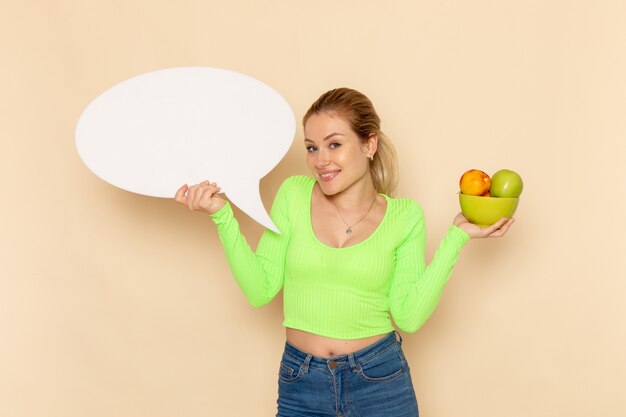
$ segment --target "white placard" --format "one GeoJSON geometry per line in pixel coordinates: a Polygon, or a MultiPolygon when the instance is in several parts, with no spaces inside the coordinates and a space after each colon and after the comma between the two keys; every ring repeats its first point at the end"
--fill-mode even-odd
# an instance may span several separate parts
{"type": "Polygon", "coordinates": [[[259,192],[259,180],[274,168],[287,152],[294,138],[296,126],[294,114],[286,100],[272,88],[249,76],[223,69],[203,67],[182,67],[155,71],[131,78],[112,87],[96,98],[82,113],[76,127],[76,147],[81,158],[90,170],[106,182],[131,192],[158,197],[173,198],[177,189],[185,183],[191,185],[207,180],[217,182],[229,199],[243,211],[265,227],[277,231],[262,203],[259,192]]]}

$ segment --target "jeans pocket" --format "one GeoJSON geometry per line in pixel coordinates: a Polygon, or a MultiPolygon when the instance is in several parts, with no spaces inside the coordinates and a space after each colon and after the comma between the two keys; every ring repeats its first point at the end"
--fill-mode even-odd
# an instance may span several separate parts
{"type": "Polygon", "coordinates": [[[395,346],[391,347],[374,358],[366,362],[359,365],[358,374],[363,380],[370,382],[383,382],[393,380],[404,374],[405,370],[403,363],[395,346]]]}
{"type": "Polygon", "coordinates": [[[284,382],[291,383],[295,382],[301,378],[302,372],[302,367],[300,363],[294,359],[284,354],[280,364],[278,375],[280,380],[284,382]]]}

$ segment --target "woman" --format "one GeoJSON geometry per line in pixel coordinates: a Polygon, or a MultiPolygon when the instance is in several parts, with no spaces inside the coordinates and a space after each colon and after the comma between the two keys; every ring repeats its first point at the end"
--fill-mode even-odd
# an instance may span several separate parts
{"type": "Polygon", "coordinates": [[[380,129],[380,120],[369,99],[355,90],[340,88],[324,93],[308,110],[303,119],[307,164],[313,177],[297,176],[288,178],[279,188],[270,215],[282,234],[265,231],[254,253],[241,234],[229,204],[219,194],[219,185],[207,181],[191,187],[185,185],[177,191],[176,200],[191,209],[208,213],[216,224],[231,270],[249,301],[254,306],[266,305],[283,287],[286,342],[279,370],[278,416],[418,416],[418,410],[408,364],[401,348],[402,339],[391,324],[391,316],[399,329],[415,332],[433,312],[462,247],[471,238],[498,237],[504,235],[514,220],[504,218],[487,229],[472,225],[460,212],[454,219],[430,264],[425,266],[425,224],[422,210],[413,200],[392,198],[396,182],[395,153],[391,144],[380,129]]]}

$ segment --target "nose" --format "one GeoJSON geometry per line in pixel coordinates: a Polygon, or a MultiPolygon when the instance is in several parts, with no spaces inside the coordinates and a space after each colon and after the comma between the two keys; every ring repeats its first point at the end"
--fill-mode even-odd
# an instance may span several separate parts
{"type": "Polygon", "coordinates": [[[325,150],[322,150],[318,151],[315,157],[315,164],[316,168],[321,169],[322,169],[328,166],[330,162],[328,156],[327,152],[325,150]]]}

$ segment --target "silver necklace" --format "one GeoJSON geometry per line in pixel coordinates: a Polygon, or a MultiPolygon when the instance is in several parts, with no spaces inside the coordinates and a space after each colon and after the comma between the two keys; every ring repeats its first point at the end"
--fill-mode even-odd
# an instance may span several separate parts
{"type": "Polygon", "coordinates": [[[348,224],[344,218],[336,205],[333,200],[330,200],[333,205],[337,211],[343,221],[347,227],[345,231],[346,235],[352,233],[352,227],[353,227],[360,222],[368,215],[372,208],[376,200],[377,196],[375,196],[369,208],[365,214],[356,222],[351,225],[348,224]]]}

